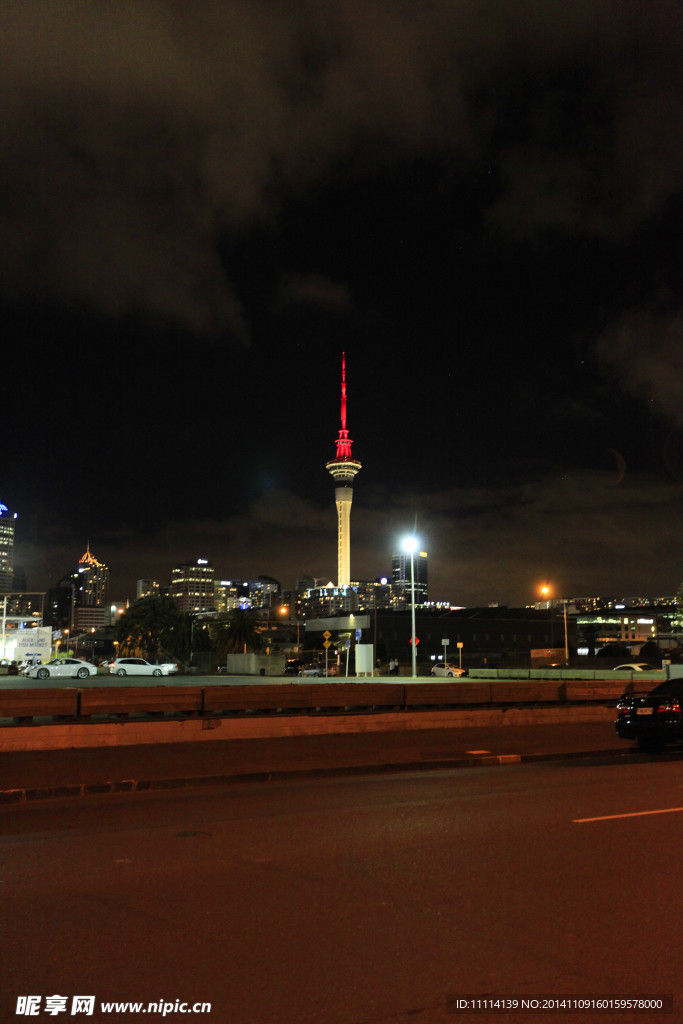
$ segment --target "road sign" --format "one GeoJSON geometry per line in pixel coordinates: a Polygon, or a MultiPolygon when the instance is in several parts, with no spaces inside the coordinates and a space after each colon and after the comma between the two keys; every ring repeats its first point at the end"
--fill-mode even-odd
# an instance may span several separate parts
{"type": "Polygon", "coordinates": [[[323,636],[325,640],[329,640],[331,636],[331,635],[330,631],[326,630],[325,630],[323,634],[323,636]]]}
{"type": "Polygon", "coordinates": [[[323,647],[326,649],[328,649],[331,645],[330,641],[326,639],[323,643],[323,647]]]}
{"type": "Polygon", "coordinates": [[[464,647],[464,643],[462,642],[457,642],[457,647],[458,649],[462,649],[464,647]]]}
{"type": "MultiPolygon", "coordinates": [[[[415,645],[419,644],[420,640],[418,637],[415,637],[414,640],[415,645]]],[[[413,644],[413,637],[411,637],[409,642],[411,643],[409,644],[413,644]]]]}

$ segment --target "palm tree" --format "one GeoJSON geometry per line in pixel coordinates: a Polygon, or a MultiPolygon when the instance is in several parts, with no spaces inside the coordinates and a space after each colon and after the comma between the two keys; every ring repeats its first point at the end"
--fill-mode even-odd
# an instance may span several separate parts
{"type": "Polygon", "coordinates": [[[229,653],[252,653],[260,651],[263,647],[263,640],[257,624],[258,621],[253,611],[247,609],[237,608],[229,612],[224,621],[218,623],[215,632],[216,653],[221,660],[229,653]]]}
{"type": "Polygon", "coordinates": [[[162,651],[173,657],[181,657],[187,642],[188,627],[185,620],[190,618],[179,611],[173,600],[169,597],[152,596],[140,599],[129,608],[118,623],[116,631],[121,651],[126,650],[143,652],[150,661],[156,661],[162,651]]]}

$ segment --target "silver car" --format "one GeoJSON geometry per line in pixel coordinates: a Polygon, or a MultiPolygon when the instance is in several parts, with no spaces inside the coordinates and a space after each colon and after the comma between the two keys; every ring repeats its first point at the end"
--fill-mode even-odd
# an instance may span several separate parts
{"type": "Polygon", "coordinates": [[[443,664],[435,664],[431,670],[431,675],[437,677],[462,677],[467,675],[467,670],[463,669],[458,666],[449,663],[443,664]]]}
{"type": "Polygon", "coordinates": [[[110,674],[114,674],[121,677],[129,675],[149,675],[158,677],[169,674],[165,666],[151,663],[139,657],[123,657],[115,659],[110,665],[109,670],[110,674]]]}
{"type": "Polygon", "coordinates": [[[69,657],[58,657],[42,665],[36,665],[25,670],[23,674],[29,678],[46,679],[53,677],[67,677],[84,679],[97,674],[97,667],[89,662],[69,657]]]}

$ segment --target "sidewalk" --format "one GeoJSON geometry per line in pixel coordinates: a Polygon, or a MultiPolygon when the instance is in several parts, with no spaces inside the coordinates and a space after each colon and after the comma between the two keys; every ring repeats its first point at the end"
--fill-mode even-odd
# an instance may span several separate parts
{"type": "Polygon", "coordinates": [[[474,726],[405,732],[340,734],[221,740],[209,743],[176,743],[0,753],[0,803],[110,792],[140,791],[152,789],[318,775],[337,775],[370,771],[415,770],[518,763],[542,759],[626,754],[634,746],[617,738],[611,722],[569,723],[515,726],[474,726]]]}

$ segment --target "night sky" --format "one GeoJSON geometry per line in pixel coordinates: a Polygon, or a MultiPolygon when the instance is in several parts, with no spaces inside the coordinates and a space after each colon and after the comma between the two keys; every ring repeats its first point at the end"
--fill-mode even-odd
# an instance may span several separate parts
{"type": "Polygon", "coordinates": [[[285,0],[16,3],[0,2],[2,306],[0,500],[18,513],[16,556],[31,589],[43,589],[71,568],[87,546],[111,568],[113,597],[133,596],[135,578],[152,575],[167,583],[172,566],[189,558],[208,557],[221,578],[273,575],[289,588],[301,574],[336,578],[336,515],[326,461],[335,456],[342,351],[347,359],[348,423],[362,470],[355,482],[352,521],[352,577],[370,580],[387,573],[400,536],[415,528],[430,557],[430,597],[460,604],[528,603],[547,579],[558,596],[673,594],[683,580],[683,367],[681,253],[683,218],[683,7],[670,0],[434,0],[430,2],[285,0]]]}

